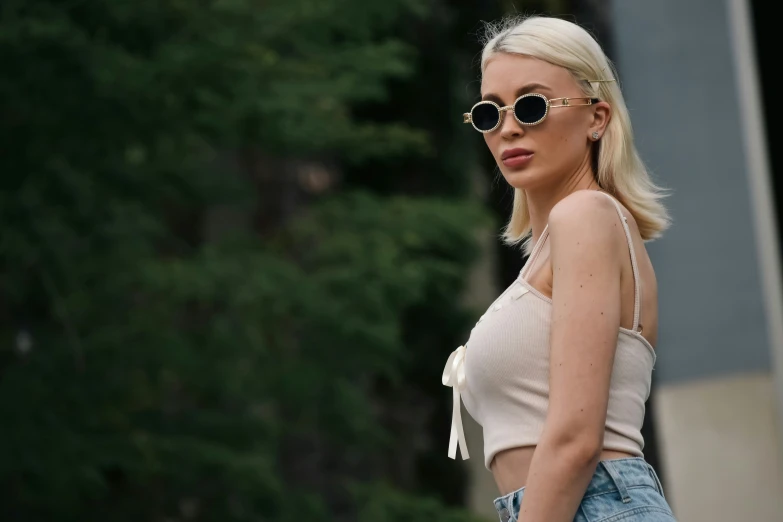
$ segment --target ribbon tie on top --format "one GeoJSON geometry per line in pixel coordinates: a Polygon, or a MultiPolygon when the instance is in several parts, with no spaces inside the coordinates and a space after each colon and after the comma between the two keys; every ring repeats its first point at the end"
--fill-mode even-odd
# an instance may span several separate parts
{"type": "Polygon", "coordinates": [[[442,380],[444,385],[452,388],[453,392],[453,410],[448,455],[452,459],[456,459],[456,452],[457,442],[458,444],[464,461],[469,458],[461,417],[460,400],[460,392],[464,387],[466,381],[464,365],[465,354],[466,350],[465,346],[460,346],[449,357],[444,370],[442,380]]]}

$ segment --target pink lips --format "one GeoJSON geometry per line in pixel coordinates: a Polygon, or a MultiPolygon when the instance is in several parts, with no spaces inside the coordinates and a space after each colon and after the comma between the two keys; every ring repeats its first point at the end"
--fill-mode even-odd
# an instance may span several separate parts
{"type": "Polygon", "coordinates": [[[532,160],[534,153],[526,149],[520,148],[515,148],[513,149],[509,149],[503,152],[501,156],[501,159],[504,164],[509,167],[513,167],[524,166],[532,160]]]}

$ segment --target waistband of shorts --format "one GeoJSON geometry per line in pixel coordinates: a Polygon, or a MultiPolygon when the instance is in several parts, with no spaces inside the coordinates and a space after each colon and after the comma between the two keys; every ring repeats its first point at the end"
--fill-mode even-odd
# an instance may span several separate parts
{"type": "MultiPolygon", "coordinates": [[[[584,498],[607,493],[648,486],[660,490],[660,483],[654,470],[642,457],[628,457],[630,458],[612,459],[600,461],[585,493],[584,498]]],[[[524,493],[524,487],[495,499],[494,503],[497,510],[508,509],[512,506],[515,497],[521,497],[524,493]]]]}

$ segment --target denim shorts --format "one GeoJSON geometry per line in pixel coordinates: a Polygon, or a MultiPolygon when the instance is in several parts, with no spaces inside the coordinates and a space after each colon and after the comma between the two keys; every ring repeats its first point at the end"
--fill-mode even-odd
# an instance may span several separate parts
{"type": "MultiPolygon", "coordinates": [[[[600,461],[578,508],[574,522],[674,522],[675,518],[664,496],[663,490],[657,475],[653,468],[641,457],[600,461]]],[[[494,502],[499,515],[501,522],[517,522],[524,488],[498,498],[494,502]]]]}

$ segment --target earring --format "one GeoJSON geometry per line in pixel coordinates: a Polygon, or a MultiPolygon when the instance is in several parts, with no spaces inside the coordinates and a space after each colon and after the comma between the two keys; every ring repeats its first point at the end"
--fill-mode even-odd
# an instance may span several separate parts
{"type": "Polygon", "coordinates": [[[598,140],[599,138],[599,133],[596,131],[592,133],[592,136],[593,140],[598,140]]]}

